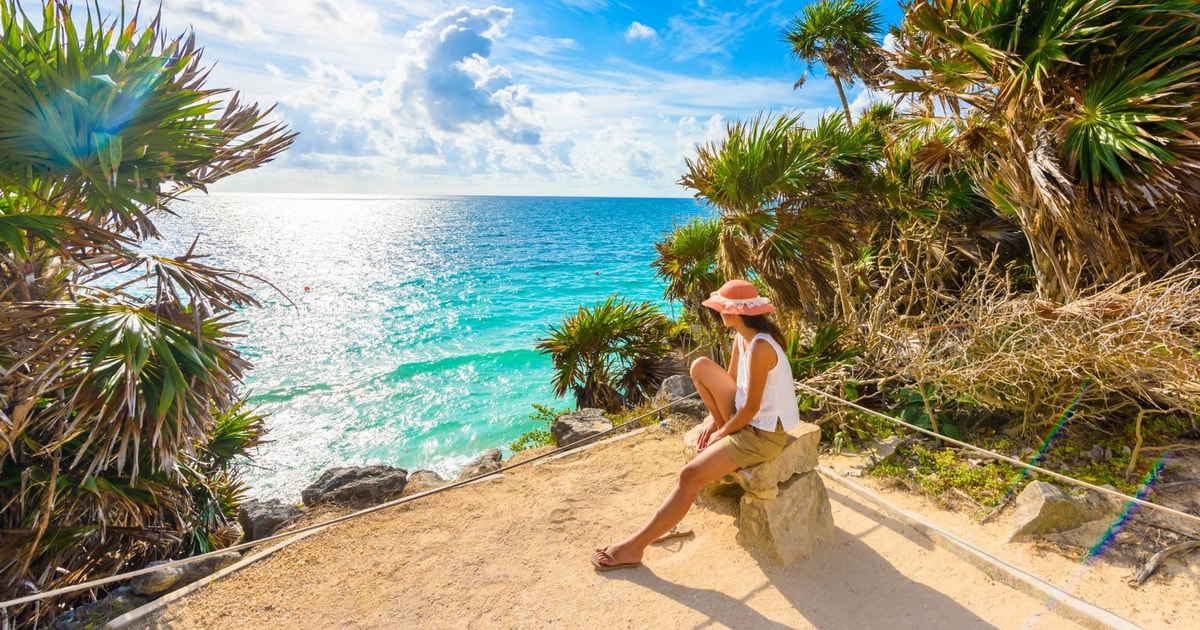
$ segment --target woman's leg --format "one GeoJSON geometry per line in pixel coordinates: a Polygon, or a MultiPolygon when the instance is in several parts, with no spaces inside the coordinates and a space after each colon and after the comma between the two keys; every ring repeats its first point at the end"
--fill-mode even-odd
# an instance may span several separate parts
{"type": "Polygon", "coordinates": [[[724,368],[714,361],[706,357],[702,357],[694,360],[690,367],[690,375],[703,401],[714,420],[716,428],[722,426],[733,414],[737,386],[735,381],[724,368]]]}
{"type": "MultiPolygon", "coordinates": [[[[681,470],[676,486],[648,523],[631,537],[619,543],[597,551],[598,555],[602,552],[617,563],[640,562],[646,546],[680,522],[690,508],[698,494],[706,485],[736,470],[738,466],[727,452],[728,442],[721,441],[702,452],[681,470]]],[[[602,557],[598,560],[605,564],[612,564],[602,557]]]]}

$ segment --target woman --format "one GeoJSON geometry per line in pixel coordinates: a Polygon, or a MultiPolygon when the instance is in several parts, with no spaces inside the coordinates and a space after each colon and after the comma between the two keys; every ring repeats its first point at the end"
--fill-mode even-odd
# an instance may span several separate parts
{"type": "Polygon", "coordinates": [[[706,357],[698,359],[691,365],[690,374],[711,418],[702,428],[697,444],[698,454],[681,470],[676,486],[656,513],[644,527],[622,542],[595,550],[591,560],[596,569],[603,571],[640,566],[645,548],[680,522],[704,486],[740,468],[747,468],[772,459],[782,451],[786,443],[786,432],[799,424],[799,414],[792,376],[780,331],[765,315],[775,310],[767,298],[759,296],[754,286],[743,280],[730,280],[702,304],[721,314],[722,323],[736,332],[728,371],[706,357]]]}

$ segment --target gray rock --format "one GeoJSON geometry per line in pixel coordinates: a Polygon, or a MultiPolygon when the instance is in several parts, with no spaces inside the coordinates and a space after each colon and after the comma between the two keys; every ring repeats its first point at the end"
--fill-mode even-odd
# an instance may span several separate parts
{"type": "Polygon", "coordinates": [[[1056,487],[1046,482],[1033,481],[1018,496],[1016,501],[1017,507],[1012,519],[1014,526],[1008,538],[1009,542],[1026,541],[1079,528],[1089,521],[1103,518],[1106,514],[1083,501],[1066,495],[1056,487]]]}
{"type": "Polygon", "coordinates": [[[868,440],[864,445],[865,449],[870,453],[874,463],[887,462],[893,460],[898,449],[904,441],[900,436],[891,436],[885,438],[868,440]]]}
{"type": "Polygon", "coordinates": [[[697,399],[681,399],[663,412],[668,416],[678,418],[694,423],[698,423],[702,421],[709,415],[709,411],[702,401],[697,399]]]}
{"type": "Polygon", "coordinates": [[[435,472],[430,470],[420,470],[410,474],[404,494],[417,494],[441,487],[450,483],[435,472]]]}
{"type": "Polygon", "coordinates": [[[773,499],[763,499],[750,493],[742,496],[738,520],[738,541],[745,546],[759,551],[786,566],[808,557],[820,544],[834,542],[835,530],[828,494],[817,472],[811,471],[792,478],[778,487],[777,496],[773,499]]]}
{"type": "Polygon", "coordinates": [[[691,377],[687,375],[674,375],[664,380],[653,400],[654,407],[663,407],[673,402],[663,413],[668,416],[695,422],[703,420],[709,413],[702,400],[697,397],[693,396],[697,391],[691,377]]]}
{"type": "MultiPolygon", "coordinates": [[[[212,556],[176,567],[165,569],[133,578],[130,584],[133,592],[140,595],[156,595],[167,592],[199,580],[236,563],[241,560],[241,555],[235,552],[227,552],[212,556]]],[[[164,564],[164,562],[151,563],[148,567],[164,564]]]]}
{"type": "Polygon", "coordinates": [[[268,537],[282,526],[301,514],[302,510],[295,506],[278,499],[268,500],[249,500],[240,506],[238,512],[238,521],[244,534],[244,541],[248,542],[268,537]]]}
{"type": "Polygon", "coordinates": [[[374,465],[376,466],[332,468],[323,472],[314,483],[302,491],[302,499],[307,508],[327,503],[335,503],[353,507],[365,507],[381,503],[399,496],[403,491],[407,482],[407,473],[404,469],[388,466],[374,465]]]}
{"type": "MultiPolygon", "coordinates": [[[[1118,513],[1124,510],[1125,506],[1125,502],[1114,496],[1109,494],[1089,490],[1084,492],[1083,499],[1084,503],[1091,509],[1096,511],[1103,512],[1118,513]]],[[[1098,487],[1113,491],[1118,492],[1120,491],[1110,484],[1103,484],[1098,487]]]]}
{"type": "Polygon", "coordinates": [[[1108,520],[1093,520],[1085,523],[1079,527],[1056,533],[1046,534],[1041,537],[1047,540],[1062,545],[1085,549],[1092,549],[1104,539],[1114,521],[1108,520]]]}
{"type": "Polygon", "coordinates": [[[486,451],[468,463],[457,476],[456,481],[462,481],[490,473],[502,468],[502,463],[503,455],[500,449],[494,448],[486,451]]]}
{"type": "Polygon", "coordinates": [[[697,391],[691,377],[687,375],[674,375],[665,379],[660,386],[654,400],[656,406],[660,406],[674,400],[687,397],[696,393],[697,391]]]}
{"type": "Polygon", "coordinates": [[[612,422],[604,416],[604,410],[593,408],[584,408],[572,413],[563,414],[557,417],[551,426],[551,433],[555,441],[556,446],[563,446],[574,443],[600,433],[611,430],[613,426],[612,422]]]}
{"type": "Polygon", "coordinates": [[[153,598],[149,596],[135,594],[130,586],[123,586],[116,589],[100,600],[70,610],[57,617],[51,627],[54,630],[80,630],[103,627],[108,621],[149,603],[153,598]]]}
{"type": "Polygon", "coordinates": [[[1102,445],[1097,445],[1087,452],[1089,457],[1093,462],[1099,462],[1110,461],[1112,458],[1112,453],[1111,449],[1102,445]]]}

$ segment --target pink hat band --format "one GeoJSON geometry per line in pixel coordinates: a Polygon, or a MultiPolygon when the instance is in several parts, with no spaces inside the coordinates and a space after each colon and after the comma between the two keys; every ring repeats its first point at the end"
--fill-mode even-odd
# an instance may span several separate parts
{"type": "Polygon", "coordinates": [[[717,291],[712,293],[709,298],[703,301],[702,305],[724,314],[749,315],[758,315],[773,312],[775,309],[768,298],[759,296],[756,288],[749,282],[742,280],[730,280],[717,291]]]}

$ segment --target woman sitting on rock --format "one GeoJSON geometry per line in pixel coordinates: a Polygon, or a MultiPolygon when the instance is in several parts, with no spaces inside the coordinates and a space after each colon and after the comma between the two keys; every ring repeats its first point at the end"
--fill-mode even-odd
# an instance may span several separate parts
{"type": "Polygon", "coordinates": [[[766,297],[760,297],[752,284],[742,280],[730,280],[702,304],[721,314],[722,323],[736,332],[727,370],[708,358],[700,358],[691,364],[690,374],[711,417],[699,434],[697,456],[684,466],[679,475],[676,486],[646,525],[626,540],[595,550],[591,560],[596,569],[602,571],[639,566],[646,547],[680,522],[701,490],[710,483],[741,468],[747,468],[769,460],[780,454],[786,444],[787,432],[799,423],[798,407],[790,366],[782,345],[784,341],[781,332],[765,315],[775,310],[766,297]]]}

